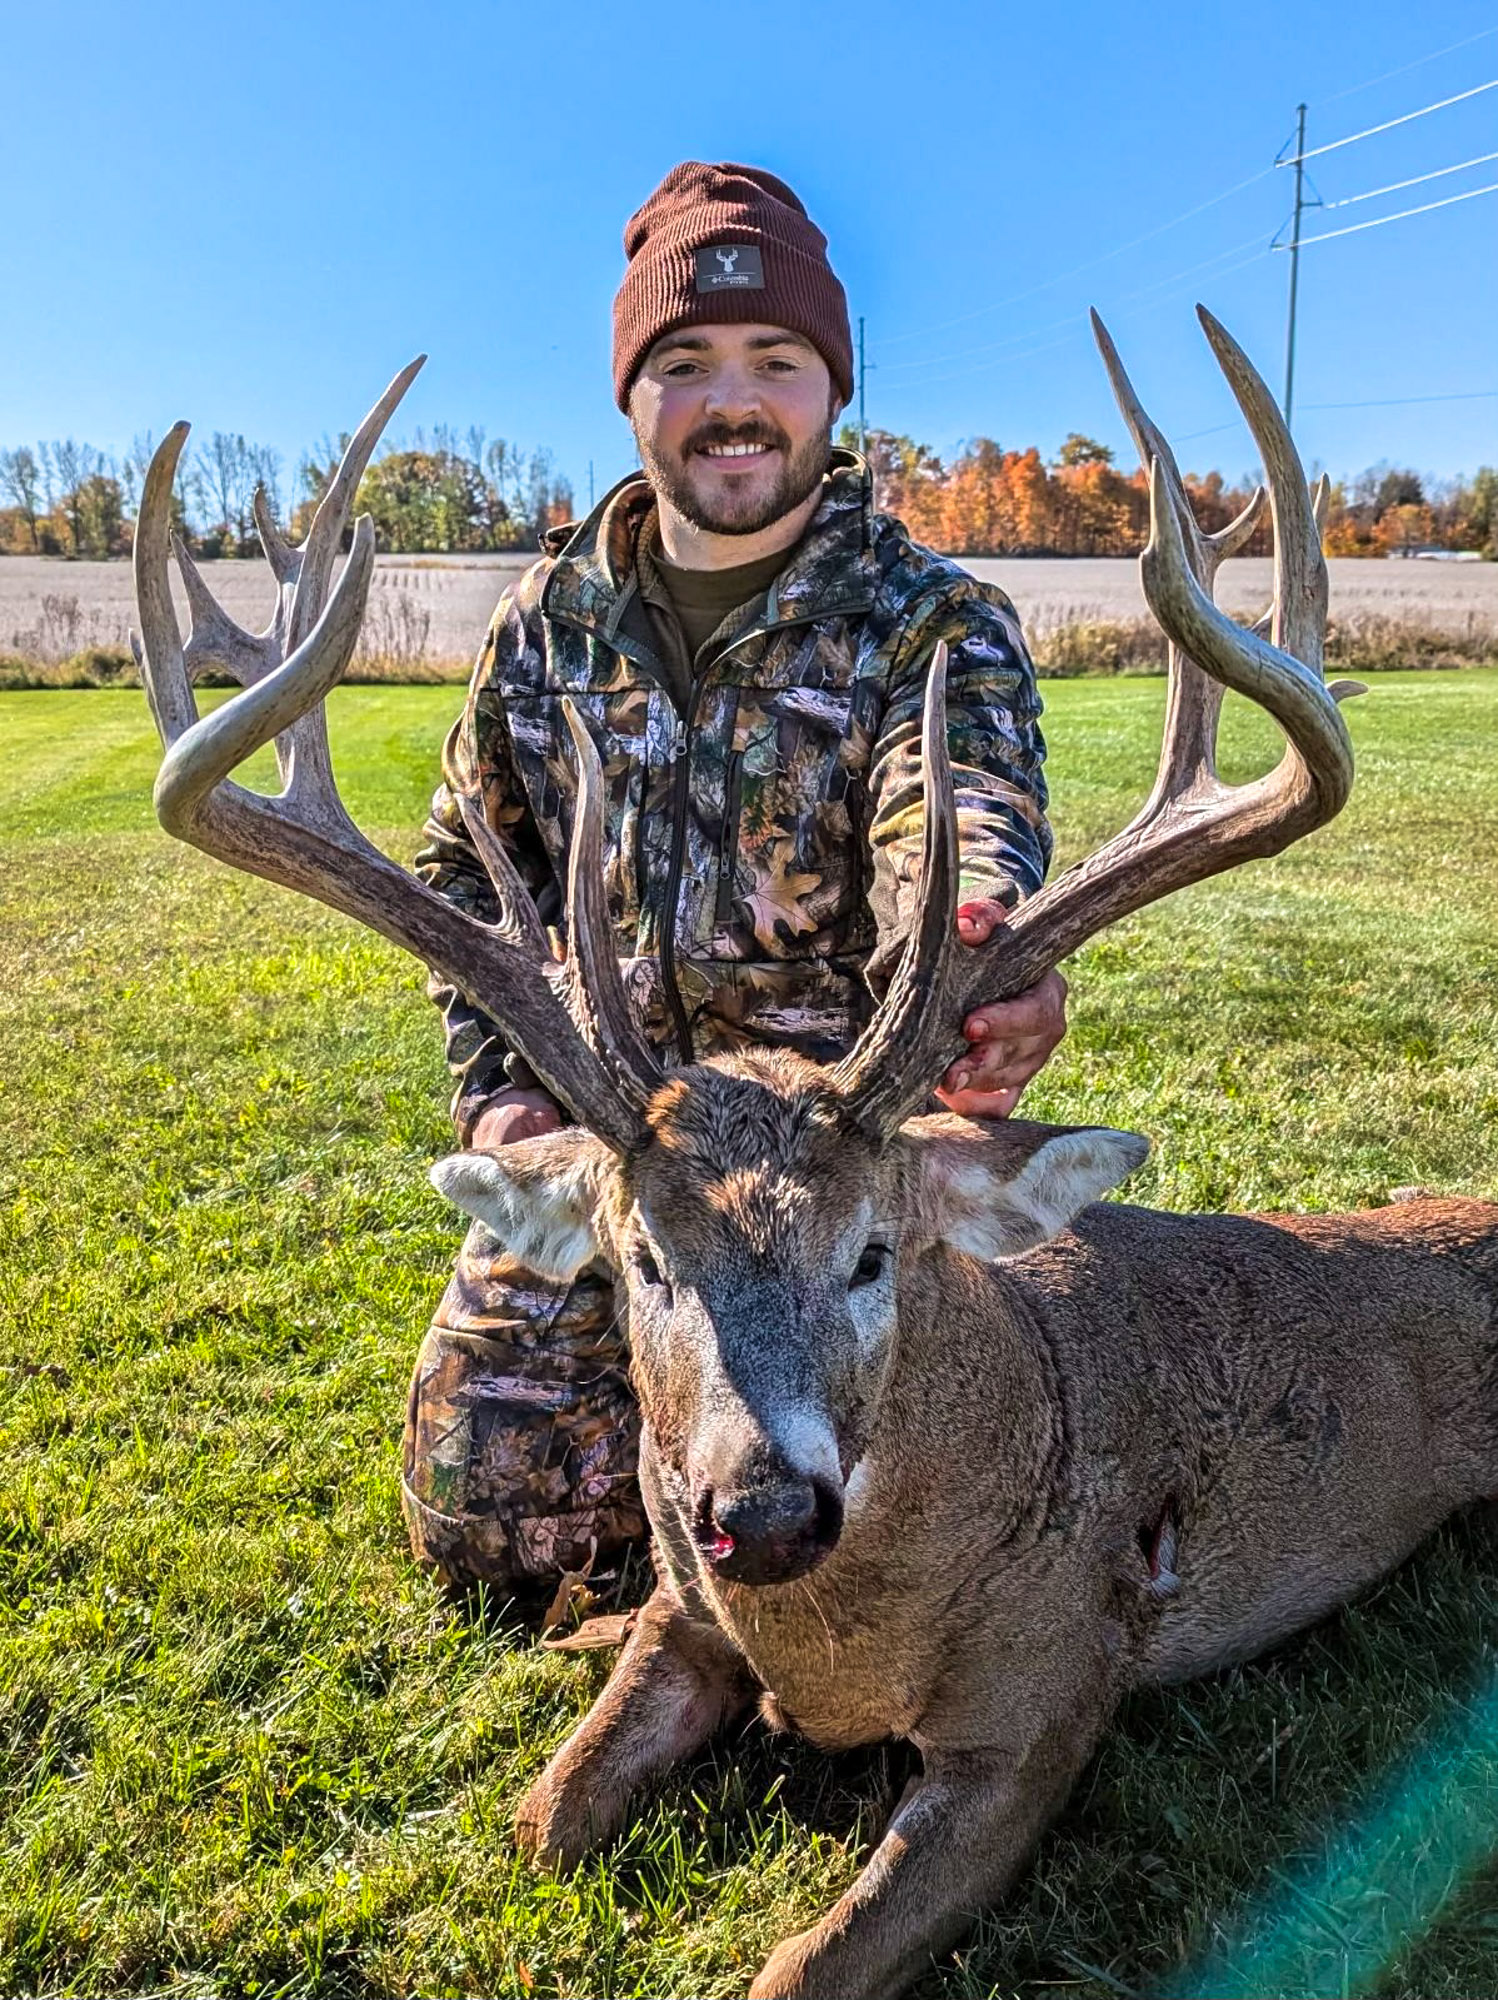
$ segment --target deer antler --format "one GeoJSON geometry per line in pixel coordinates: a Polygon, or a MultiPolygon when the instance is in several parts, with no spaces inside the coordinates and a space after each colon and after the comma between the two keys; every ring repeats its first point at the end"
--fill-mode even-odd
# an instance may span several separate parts
{"type": "Polygon", "coordinates": [[[357,521],[347,566],[330,593],[333,567],[357,486],[384,425],[425,357],[398,374],[350,443],[301,547],[290,547],[273,524],[263,492],[256,493],[256,526],[279,587],[276,608],[266,632],[249,634],[227,617],[169,526],[172,483],[189,426],[175,424],[151,461],[137,525],[133,565],[142,638],[134,647],[165,754],[154,792],[158,815],[168,831],[224,861],[326,903],[390,938],[457,985],[498,1022],[548,1088],[582,1121],[623,1154],[649,1143],[644,1109],[661,1076],[658,1062],[630,1014],[617,961],[610,950],[601,861],[603,786],[598,756],[585,726],[568,703],[568,717],[579,759],[579,790],[569,871],[573,954],[564,968],[552,960],[543,926],[510,858],[474,803],[463,801],[464,818],[499,898],[500,917],[491,925],[462,912],[380,853],[354,826],[337,792],[328,753],[324,700],[346,669],[357,640],[373,572],[374,532],[368,516],[357,521]],[[274,737],[283,789],[274,799],[241,788],[229,775],[247,756],[274,737]],[[242,691],[199,720],[192,676],[209,662],[224,666],[240,681],[242,691]],[[184,646],[171,597],[167,565],[169,547],[177,554],[193,624],[184,646]]]}
{"type": "Polygon", "coordinates": [[[1151,901],[1245,861],[1276,853],[1338,813],[1352,788],[1353,752],[1337,703],[1363,687],[1355,682],[1324,683],[1321,670],[1328,590],[1317,517],[1294,446],[1272,396],[1236,342],[1204,307],[1199,319],[1263,456],[1275,536],[1275,589],[1270,640],[1236,624],[1214,605],[1209,591],[1219,562],[1248,539],[1263,503],[1259,492],[1230,526],[1211,537],[1197,529],[1172,452],[1139,404],[1106,331],[1094,313],[1095,330],[1120,404],[1150,468],[1151,535],[1140,561],[1146,600],[1170,643],[1169,690],[1160,768],[1149,800],[1130,825],[1019,908],[983,947],[964,947],[956,936],[957,854],[954,801],[945,723],[945,649],[939,646],[928,681],[924,721],[927,802],[922,881],[915,924],[890,988],[855,1050],[833,1072],[833,1082],[858,1118],[887,1133],[919,1106],[960,1047],[957,1029],[972,1007],[1023,992],[1094,933],[1151,901]],[[1251,783],[1230,787],[1216,774],[1216,733],[1222,693],[1233,688],[1268,709],[1289,739],[1276,770],[1251,783]]]}

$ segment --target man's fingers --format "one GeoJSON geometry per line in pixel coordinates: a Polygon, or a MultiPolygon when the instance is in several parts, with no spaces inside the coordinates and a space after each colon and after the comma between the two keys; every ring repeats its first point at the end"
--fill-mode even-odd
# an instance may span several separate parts
{"type": "MultiPolygon", "coordinates": [[[[1054,969],[1031,989],[1013,998],[973,1010],[962,1026],[969,1049],[950,1066],[936,1095],[951,1110],[976,1117],[999,1118],[1011,1115],[1027,1083],[1041,1070],[1065,1034],[1066,980],[1054,969]]],[[[1001,904],[971,904],[958,912],[960,938],[967,943],[978,943],[1008,918],[1001,904]]]]}
{"type": "Polygon", "coordinates": [[[1064,1019],[1056,995],[1036,987],[1026,994],[1018,994],[1014,1000],[996,1000],[974,1009],[962,1023],[962,1030],[970,1042],[1023,1042],[1033,1036],[1055,1034],[1064,1019]]]}
{"type": "Polygon", "coordinates": [[[1007,919],[1007,911],[1002,903],[991,900],[974,900],[961,905],[956,914],[959,940],[966,945],[983,944],[1007,919]]]}
{"type": "Polygon", "coordinates": [[[1054,1040],[1048,1036],[1018,1042],[988,1043],[975,1046],[969,1055],[958,1059],[949,1069],[943,1081],[946,1089],[954,1091],[1021,1087],[1033,1078],[1045,1064],[1054,1049],[1054,1040]]]}
{"type": "Polygon", "coordinates": [[[1015,1040],[1049,1036],[1054,1044],[1065,1032],[1066,981],[1059,973],[1051,972],[1036,986],[1008,1000],[978,1008],[968,1015],[963,1025],[963,1032],[970,1041],[1015,1040]]]}

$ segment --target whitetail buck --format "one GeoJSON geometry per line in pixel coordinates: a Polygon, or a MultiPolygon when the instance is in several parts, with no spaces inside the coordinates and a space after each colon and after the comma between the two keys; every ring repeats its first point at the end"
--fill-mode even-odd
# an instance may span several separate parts
{"type": "Polygon", "coordinates": [[[1155,791],[1134,824],[1026,904],[985,948],[957,944],[954,813],[939,659],[924,711],[927,807],[920,909],[894,982],[857,1048],[834,1069],[767,1052],[718,1058],[667,1075],[631,1016],[613,951],[600,866],[602,799],[597,750],[574,715],[579,782],[569,874],[571,954],[559,965],[498,841],[475,810],[469,824],[506,914],[491,927],[462,914],[371,849],[345,816],[331,781],[320,705],[351,653],[372,564],[370,522],[358,522],[347,570],[322,608],[353,485],[405,376],[361,430],[301,552],[260,524],[282,591],[272,630],[256,639],[229,625],[183,558],[195,627],[184,649],[168,598],[166,511],[182,426],[164,444],[148,480],[135,552],[146,675],[167,750],[156,795],[167,828],[211,853],[352,913],[460,983],[493,1017],[579,1123],[557,1134],[439,1163],[436,1183],[529,1263],[560,1277],[600,1258],[620,1275],[645,1426],[642,1471],[661,1577],[601,1698],[518,1808],[521,1843],[565,1866],[622,1825],[630,1797],[749,1703],[828,1748],[898,1735],[918,1746],[924,1765],[858,1880],[819,1924],[776,1948],[754,1995],[892,1996],[1012,1881],[1128,1688],[1238,1661],[1316,1618],[1394,1565],[1454,1508],[1498,1492],[1498,1206],[1440,1199],[1350,1216],[1180,1216],[1094,1202],[1143,1159],[1147,1142],[1127,1133],[920,1115],[974,1005],[1019,991],[1106,924],[1182,885],[1285,846],[1338,811],[1352,782],[1351,747],[1321,664],[1327,588],[1314,507],[1274,401],[1228,334],[1202,317],[1264,458],[1276,531],[1271,638],[1241,629],[1210,601],[1216,563],[1248,537],[1264,496],[1215,538],[1197,531],[1174,462],[1098,329],[1115,387],[1152,474],[1145,593],[1173,648],[1164,750],[1155,791]],[[1224,686],[1262,703],[1290,742],[1274,773],[1233,789],[1214,775],[1216,719],[1224,686]],[[272,802],[227,782],[235,765],[278,732],[285,792],[272,802]],[[189,679],[199,660],[228,663],[251,685],[197,722],[189,679]]]}

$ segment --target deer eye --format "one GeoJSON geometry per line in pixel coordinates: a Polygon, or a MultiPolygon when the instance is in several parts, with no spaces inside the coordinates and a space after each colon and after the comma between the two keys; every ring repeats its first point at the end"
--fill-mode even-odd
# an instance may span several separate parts
{"type": "Polygon", "coordinates": [[[865,1286],[875,1282],[883,1275],[887,1265],[889,1254],[888,1246],[872,1241],[866,1246],[859,1259],[851,1280],[850,1288],[865,1286]]]}
{"type": "Polygon", "coordinates": [[[636,1249],[633,1260],[635,1270],[642,1283],[650,1287],[660,1287],[664,1283],[654,1257],[648,1248],[642,1245],[636,1249]]]}

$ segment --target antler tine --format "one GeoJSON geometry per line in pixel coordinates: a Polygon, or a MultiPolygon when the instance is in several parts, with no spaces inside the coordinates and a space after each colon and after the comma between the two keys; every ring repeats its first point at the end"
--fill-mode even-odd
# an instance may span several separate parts
{"type": "Polygon", "coordinates": [[[1090,314],[1095,338],[1103,357],[1117,401],[1146,470],[1156,458],[1165,466],[1169,486],[1197,576],[1209,589],[1220,562],[1238,553],[1258,529],[1268,496],[1264,487],[1258,484],[1239,514],[1222,528],[1209,534],[1201,529],[1192,509],[1173,449],[1143,408],[1104,322],[1094,308],[1090,314]]]}
{"type": "MultiPolygon", "coordinates": [[[[1319,546],[1324,541],[1325,527],[1330,504],[1331,484],[1329,475],[1322,473],[1310,488],[1312,515],[1319,546]]],[[[1272,632],[1276,614],[1276,603],[1272,597],[1270,604],[1262,614],[1252,622],[1250,629],[1257,634],[1266,635],[1272,632]]],[[[1367,691],[1360,683],[1357,691],[1367,691]]]]}
{"type": "Polygon", "coordinates": [[[911,930],[885,997],[853,1051],[833,1070],[831,1083],[854,1117],[885,1133],[893,1130],[928,1097],[935,1072],[946,1066],[940,1051],[950,1039],[950,1015],[944,1000],[952,956],[960,947],[956,932],[958,857],[955,796],[947,734],[946,684],[947,646],[938,642],[928,674],[923,709],[924,826],[920,884],[911,930]]]}
{"type": "MultiPolygon", "coordinates": [[[[278,585],[277,606],[265,631],[251,634],[230,617],[213,596],[185,542],[169,527],[171,480],[189,428],[176,426],[153,459],[152,474],[161,462],[162,477],[146,479],[136,537],[137,594],[143,623],[152,622],[143,651],[148,658],[154,646],[162,661],[153,678],[164,690],[172,676],[166,664],[168,655],[179,655],[189,691],[185,708],[179,697],[173,710],[174,734],[191,725],[197,715],[189,687],[204,666],[222,666],[244,688],[263,681],[303,644],[324,613],[332,570],[357,485],[387,420],[425,360],[422,355],[400,372],[365,418],[345,452],[301,549],[291,547],[275,526],[263,487],[258,485],[252,505],[261,543],[278,585]],[[165,553],[168,547],[176,557],[192,617],[188,638],[181,643],[166,579],[165,553]],[[164,602],[175,644],[162,618],[164,602]]],[[[286,797],[327,820],[343,816],[331,772],[324,714],[315,702],[276,738],[276,756],[286,797]]]]}
{"type": "Polygon", "coordinates": [[[343,454],[338,469],[318,505],[301,552],[287,634],[288,650],[300,642],[317,618],[358,486],[386,423],[428,357],[419,354],[396,375],[360,425],[343,454]]]}
{"type": "Polygon", "coordinates": [[[283,537],[271,513],[268,495],[263,483],[257,483],[252,500],[252,511],[263,552],[279,587],[295,582],[301,559],[300,551],[283,537]]]}
{"type": "Polygon", "coordinates": [[[1155,459],[1165,467],[1167,483],[1196,572],[1204,582],[1209,582],[1213,566],[1208,538],[1201,532],[1184,489],[1184,484],[1171,446],[1145,411],[1109,332],[1096,308],[1089,311],[1095,340],[1102,356],[1117,403],[1146,470],[1155,459]]]}
{"type": "Polygon", "coordinates": [[[1002,950],[979,946],[970,960],[993,959],[987,978],[974,964],[973,979],[991,999],[1023,990],[1098,930],[1167,893],[1252,859],[1272,855],[1335,815],[1348,798],[1353,776],[1353,750],[1336,704],[1360,684],[1325,685],[1318,671],[1241,627],[1214,606],[1193,575],[1159,463],[1151,469],[1151,538],[1140,560],[1148,602],[1173,644],[1221,684],[1268,708],[1290,741],[1276,770],[1253,783],[1231,788],[1205,768],[1191,787],[1157,799],[1130,826],[1019,909],[999,941],[1002,950]]]}
{"type": "Polygon", "coordinates": [[[479,800],[465,796],[459,799],[461,815],[498,896],[501,913],[496,929],[527,943],[563,995],[574,1025],[607,1072],[616,1092],[641,1118],[664,1077],[659,1059],[641,1032],[629,1005],[612,939],[603,868],[604,793],[601,764],[593,740],[570,698],[562,704],[578,757],[579,784],[568,864],[568,955],[564,966],[555,966],[544,926],[509,854],[486,821],[479,800]]]}
{"type": "Polygon", "coordinates": [[[167,829],[216,857],[330,905],[394,941],[465,991],[495,1019],[555,1096],[620,1153],[632,1152],[649,1142],[649,1131],[579,1034],[547,975],[547,954],[534,943],[540,924],[519,883],[511,908],[525,914],[507,927],[490,927],[456,908],[376,850],[350,821],[335,793],[299,803],[288,794],[271,800],[226,781],[228,771],[275,735],[292,727],[335,685],[353,650],[373,564],[373,526],[365,516],[357,525],[349,562],[323,615],[303,646],[276,671],[209,714],[172,745],[157,782],[157,811],[167,829]]]}
{"type": "Polygon", "coordinates": [[[1329,510],[1331,494],[1331,481],[1329,475],[1323,472],[1316,481],[1312,489],[1312,509],[1313,519],[1319,540],[1324,538],[1326,522],[1329,510]]]}
{"type": "Polygon", "coordinates": [[[1204,538],[1216,550],[1218,561],[1234,556],[1248,543],[1259,527],[1268,498],[1267,489],[1261,484],[1256,484],[1247,502],[1236,517],[1219,530],[1204,538]]]}
{"type": "Polygon", "coordinates": [[[499,913],[492,926],[500,934],[528,947],[541,964],[551,959],[551,943],[532,898],[502,841],[488,824],[480,797],[459,793],[457,800],[460,816],[496,893],[499,913]]]}
{"type": "Polygon", "coordinates": [[[1198,317],[1262,455],[1274,524],[1275,566],[1275,615],[1271,630],[1273,644],[1319,673],[1324,643],[1328,586],[1315,507],[1299,458],[1276,401],[1236,341],[1205,306],[1197,306],[1198,317]]]}
{"type": "MultiPolygon", "coordinates": [[[[1351,791],[1354,755],[1337,703],[1359,683],[1324,684],[1320,669],[1326,578],[1310,499],[1291,443],[1265,388],[1240,351],[1218,327],[1212,341],[1264,454],[1276,524],[1277,630],[1294,635],[1309,658],[1298,658],[1239,626],[1214,605],[1198,569],[1201,540],[1181,518],[1179,480],[1159,451],[1150,465],[1151,537],[1140,561],[1146,597],[1178,660],[1161,774],[1148,805],[1127,828],[1017,909],[984,946],[962,947],[955,938],[953,890],[941,863],[955,818],[944,735],[932,736],[940,698],[929,686],[926,713],[927,844],[918,927],[894,982],[857,1048],[833,1076],[887,1134],[961,1050],[960,1024],[972,1007],[1020,993],[1102,928],[1176,889],[1283,848],[1335,815],[1351,791]],[[1222,784],[1213,767],[1216,707],[1223,689],[1235,689],[1268,710],[1289,739],[1285,756],[1269,775],[1240,787],[1222,784]],[[869,1073],[876,1063],[888,1063],[892,1080],[881,1088],[869,1073]],[[948,823],[934,848],[931,821],[948,823]]],[[[1128,386],[1120,400],[1133,404],[1144,440],[1156,434],[1128,386]]]]}
{"type": "MultiPolygon", "coordinates": [[[[1171,447],[1142,405],[1103,320],[1094,308],[1091,315],[1093,328],[1116,398],[1147,472],[1152,465],[1159,467],[1180,530],[1187,559],[1197,579],[1210,593],[1220,561],[1254,530],[1266,496],[1259,487],[1245,509],[1218,537],[1205,535],[1196,521],[1171,447]]],[[[1223,690],[1172,645],[1168,650],[1166,715],[1156,782],[1140,818],[1151,819],[1163,805],[1215,771],[1215,743],[1223,690]]]]}
{"type": "Polygon", "coordinates": [[[567,907],[569,928],[566,985],[570,1013],[624,1098],[641,1115],[664,1078],[659,1058],[640,1030],[628,1000],[615,947],[607,903],[603,858],[604,782],[597,746],[573,701],[565,699],[563,710],[577,755],[579,786],[569,858],[567,907]]]}
{"type": "Polygon", "coordinates": [[[1353,750],[1336,703],[1359,684],[1325,685],[1318,671],[1241,627],[1215,606],[1195,578],[1158,461],[1151,480],[1151,538],[1140,560],[1147,600],[1173,645],[1223,687],[1233,689],[1269,710],[1290,741],[1277,768],[1254,783],[1227,787],[1205,766],[1190,785],[1156,796],[1130,826],[1019,909],[998,942],[975,950],[962,964],[988,998],[1005,997],[1026,988],[1098,930],[1166,894],[1251,859],[1272,855],[1335,815],[1348,798],[1353,776],[1353,750]]]}
{"type": "Polygon", "coordinates": [[[131,634],[132,646],[160,739],[168,747],[197,722],[197,708],[185,659],[181,633],[171,595],[168,562],[170,550],[170,498],[180,456],[190,431],[189,423],[180,420],[171,427],[153,455],[145,479],[133,543],[132,562],[140,635],[131,634]]]}
{"type": "MultiPolygon", "coordinates": [[[[1243,693],[1270,711],[1290,741],[1285,759],[1260,785],[1235,788],[1240,799],[1266,787],[1266,797],[1278,806],[1317,804],[1320,809],[1311,826],[1333,816],[1347,800],[1353,777],[1353,750],[1333,692],[1325,684],[1320,669],[1323,629],[1306,633],[1311,660],[1302,660],[1244,629],[1218,609],[1191,576],[1173,520],[1163,501],[1157,466],[1152,487],[1152,535],[1140,562],[1149,605],[1171,639],[1226,687],[1243,693]]],[[[1314,578],[1303,578],[1294,569],[1302,550],[1289,563],[1291,585],[1304,603],[1320,595],[1324,627],[1325,569],[1316,544],[1314,565],[1320,570],[1319,593],[1314,578]]],[[[1272,853],[1310,827],[1299,824],[1273,847],[1254,850],[1272,853]]],[[[1304,517],[1310,522],[1310,505],[1296,465],[1294,487],[1305,500],[1304,517]]],[[[1216,787],[1223,799],[1234,797],[1234,788],[1216,787]]]]}

